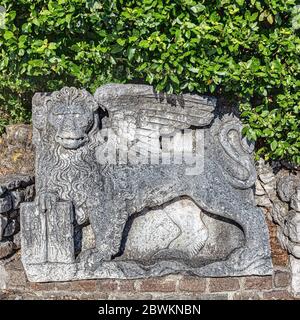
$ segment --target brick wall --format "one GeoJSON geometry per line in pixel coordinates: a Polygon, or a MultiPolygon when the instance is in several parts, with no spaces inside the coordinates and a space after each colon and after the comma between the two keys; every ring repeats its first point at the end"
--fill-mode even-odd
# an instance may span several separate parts
{"type": "Polygon", "coordinates": [[[6,282],[6,289],[1,291],[0,295],[0,299],[98,299],[144,299],[148,300],[153,299],[203,299],[216,300],[265,299],[269,300],[276,299],[293,299],[293,296],[289,293],[290,279],[289,269],[285,267],[275,267],[273,276],[260,276],[221,278],[200,278],[188,276],[176,275],[158,278],[131,280],[89,280],[68,282],[52,283],[29,283],[26,278],[20,258],[19,252],[4,266],[6,271],[2,271],[2,278],[5,272],[6,282]]]}

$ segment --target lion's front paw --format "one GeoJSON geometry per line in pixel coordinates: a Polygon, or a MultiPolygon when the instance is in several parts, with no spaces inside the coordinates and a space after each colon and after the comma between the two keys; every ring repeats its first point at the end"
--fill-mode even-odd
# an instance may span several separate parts
{"type": "Polygon", "coordinates": [[[58,200],[58,198],[57,194],[50,192],[43,192],[36,196],[36,203],[40,211],[44,212],[48,210],[50,210],[55,207],[58,200]]]}
{"type": "Polygon", "coordinates": [[[95,249],[90,249],[85,251],[81,253],[78,257],[79,262],[85,263],[84,264],[85,268],[89,270],[94,271],[105,261],[110,261],[111,259],[111,255],[108,251],[104,251],[97,249],[93,248],[95,249]]]}

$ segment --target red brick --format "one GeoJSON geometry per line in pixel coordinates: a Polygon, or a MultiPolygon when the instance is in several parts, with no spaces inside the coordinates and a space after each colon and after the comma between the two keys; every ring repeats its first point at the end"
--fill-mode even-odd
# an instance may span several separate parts
{"type": "Polygon", "coordinates": [[[118,284],[116,280],[112,280],[108,279],[109,280],[98,280],[97,283],[97,289],[103,292],[107,292],[116,291],[118,288],[118,284]]]}
{"type": "Polygon", "coordinates": [[[97,288],[96,283],[97,285],[97,281],[93,280],[83,280],[79,281],[74,281],[70,283],[70,290],[73,291],[77,291],[82,292],[80,291],[87,292],[92,292],[96,290],[97,288]]]}
{"type": "Polygon", "coordinates": [[[211,278],[210,280],[209,287],[209,291],[212,292],[218,292],[235,291],[240,289],[240,287],[239,280],[236,278],[211,278]]]}
{"type": "Polygon", "coordinates": [[[134,284],[135,284],[135,280],[120,280],[118,283],[118,290],[122,292],[131,292],[135,291],[134,284]]]}
{"type": "Polygon", "coordinates": [[[274,266],[287,266],[289,260],[287,251],[282,248],[278,240],[277,235],[277,225],[268,219],[266,219],[269,231],[270,245],[271,249],[271,253],[272,259],[274,266]]]}
{"type": "Polygon", "coordinates": [[[56,290],[59,291],[65,291],[70,290],[73,282],[57,282],[55,285],[56,290]]]}
{"type": "Polygon", "coordinates": [[[295,299],[293,297],[288,291],[284,290],[280,290],[276,291],[266,292],[263,294],[263,298],[266,300],[291,300],[295,299]]]}
{"type": "Polygon", "coordinates": [[[54,283],[28,283],[28,286],[30,290],[35,291],[54,291],[56,287],[56,284],[54,283]]]}
{"type": "Polygon", "coordinates": [[[289,286],[290,282],[290,274],[288,272],[282,271],[276,271],[274,277],[274,285],[276,288],[280,288],[289,286]]]}
{"type": "Polygon", "coordinates": [[[144,279],[146,280],[142,280],[140,284],[140,291],[145,292],[174,292],[176,287],[176,283],[174,280],[156,279],[144,279]]]}
{"type": "Polygon", "coordinates": [[[249,277],[245,278],[244,287],[244,289],[249,290],[257,289],[258,290],[267,290],[272,289],[272,276],[252,276],[254,277],[249,277]]]}
{"type": "Polygon", "coordinates": [[[199,279],[191,277],[187,277],[182,279],[181,279],[179,283],[179,289],[180,291],[193,292],[205,292],[206,288],[206,279],[199,279]]]}

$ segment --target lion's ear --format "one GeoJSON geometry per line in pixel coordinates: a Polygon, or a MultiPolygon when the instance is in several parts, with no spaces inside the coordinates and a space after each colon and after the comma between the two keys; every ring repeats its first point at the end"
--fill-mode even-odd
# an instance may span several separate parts
{"type": "Polygon", "coordinates": [[[74,88],[77,95],[80,96],[80,100],[81,98],[90,109],[92,112],[96,112],[100,107],[97,101],[93,95],[91,93],[84,89],[78,89],[74,88]]]}
{"type": "Polygon", "coordinates": [[[44,130],[45,130],[47,121],[48,113],[47,101],[49,98],[50,93],[37,93],[33,96],[32,103],[32,111],[33,133],[33,140],[34,144],[37,144],[40,140],[41,135],[44,130]]]}
{"type": "Polygon", "coordinates": [[[47,120],[48,110],[46,102],[49,95],[48,93],[37,93],[33,96],[32,103],[32,117],[33,125],[36,129],[41,130],[45,128],[47,120]]]}
{"type": "Polygon", "coordinates": [[[94,98],[89,101],[88,102],[92,111],[95,112],[99,109],[100,106],[99,105],[94,98]]]}

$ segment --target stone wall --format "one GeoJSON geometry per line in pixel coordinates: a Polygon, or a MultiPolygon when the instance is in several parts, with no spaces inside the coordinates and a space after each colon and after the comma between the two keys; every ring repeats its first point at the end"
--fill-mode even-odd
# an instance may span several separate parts
{"type": "Polygon", "coordinates": [[[258,178],[256,186],[256,199],[258,206],[262,207],[266,215],[269,228],[274,272],[272,276],[260,276],[221,278],[199,278],[179,275],[139,280],[97,280],[49,283],[31,283],[27,281],[20,257],[20,243],[18,210],[20,201],[31,201],[34,197],[34,180],[32,174],[34,166],[33,149],[30,142],[32,134],[29,126],[8,126],[7,133],[0,141],[0,247],[0,299],[269,299],[294,299],[300,291],[292,280],[299,277],[299,273],[295,274],[297,268],[291,269],[291,265],[298,258],[288,254],[288,251],[293,253],[289,246],[291,236],[288,230],[284,230],[285,221],[290,221],[297,235],[297,219],[295,219],[297,206],[297,189],[296,185],[289,184],[291,191],[286,195],[287,186],[283,182],[286,177],[299,178],[298,168],[288,168],[279,164],[268,165],[262,162],[258,163],[258,178]],[[279,184],[282,190],[277,192],[279,184]]]}
{"type": "Polygon", "coordinates": [[[300,203],[300,174],[299,167],[294,167],[284,166],[278,163],[268,164],[261,161],[257,165],[258,178],[256,184],[256,199],[257,205],[263,208],[270,223],[272,223],[270,230],[271,244],[274,250],[273,254],[275,262],[284,265],[289,265],[292,279],[291,290],[295,295],[300,295],[300,203]],[[278,243],[282,249],[278,250],[278,243]]]}
{"type": "Polygon", "coordinates": [[[27,175],[10,175],[8,176],[0,177],[0,259],[4,259],[12,254],[17,250],[20,249],[20,232],[19,210],[21,202],[31,201],[34,197],[34,180],[33,176],[27,175]]]}

